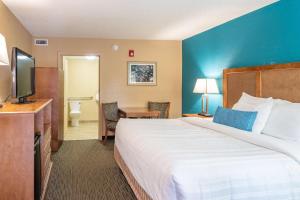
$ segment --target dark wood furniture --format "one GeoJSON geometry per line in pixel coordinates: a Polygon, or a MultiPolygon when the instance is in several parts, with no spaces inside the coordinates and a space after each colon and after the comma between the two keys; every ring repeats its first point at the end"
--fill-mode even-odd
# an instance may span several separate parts
{"type": "Polygon", "coordinates": [[[35,134],[40,134],[41,164],[41,177],[42,199],[45,193],[52,166],[52,162],[50,157],[51,153],[50,143],[51,139],[51,106],[52,100],[38,100],[34,103],[28,104],[17,104],[5,103],[4,105],[0,110],[0,174],[0,199],[19,199],[34,200],[34,138],[35,134]]]}
{"type": "Polygon", "coordinates": [[[61,90],[62,86],[59,85],[60,81],[59,81],[63,76],[63,72],[57,68],[47,67],[36,67],[36,93],[33,98],[38,99],[45,99],[49,98],[53,99],[52,106],[52,129],[51,136],[52,134],[51,144],[51,148],[53,152],[57,151],[63,142],[63,121],[64,117],[63,113],[64,111],[63,90],[61,90]]]}
{"type": "Polygon", "coordinates": [[[147,108],[139,107],[125,107],[123,108],[119,108],[119,112],[126,118],[158,118],[160,114],[160,111],[154,110],[152,111],[147,108]]]}
{"type": "Polygon", "coordinates": [[[103,103],[101,104],[104,124],[104,138],[102,143],[105,145],[108,137],[108,132],[112,132],[114,135],[116,127],[118,121],[120,117],[119,109],[118,107],[118,103],[116,102],[113,102],[109,103],[103,103]]]}
{"type": "Polygon", "coordinates": [[[151,111],[159,111],[160,113],[159,117],[157,118],[169,118],[170,102],[155,102],[149,101],[148,104],[148,109],[151,111]]]}
{"type": "Polygon", "coordinates": [[[208,116],[207,116],[196,114],[182,114],[182,117],[197,117],[207,119],[211,119],[214,117],[208,116]]]}

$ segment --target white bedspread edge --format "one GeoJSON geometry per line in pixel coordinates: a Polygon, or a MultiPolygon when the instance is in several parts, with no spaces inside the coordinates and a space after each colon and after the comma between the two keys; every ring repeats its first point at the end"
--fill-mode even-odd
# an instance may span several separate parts
{"type": "Polygon", "coordinates": [[[296,142],[292,142],[261,134],[256,134],[250,133],[246,131],[241,130],[227,126],[215,123],[211,121],[194,117],[186,117],[184,118],[180,118],[180,120],[182,120],[193,125],[205,128],[216,131],[221,133],[235,138],[252,144],[266,148],[277,152],[282,153],[290,157],[300,164],[300,144],[296,142]]]}

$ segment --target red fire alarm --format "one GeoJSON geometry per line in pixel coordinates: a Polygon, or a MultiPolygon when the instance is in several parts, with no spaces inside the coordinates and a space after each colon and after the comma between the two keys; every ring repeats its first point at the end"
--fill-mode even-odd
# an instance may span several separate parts
{"type": "Polygon", "coordinates": [[[134,57],[134,50],[129,50],[129,57],[134,57]]]}

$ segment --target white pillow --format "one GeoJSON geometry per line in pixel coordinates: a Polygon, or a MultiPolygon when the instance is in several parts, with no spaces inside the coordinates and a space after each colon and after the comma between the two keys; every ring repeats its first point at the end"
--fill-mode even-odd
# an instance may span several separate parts
{"type": "Polygon", "coordinates": [[[258,112],[257,117],[254,123],[253,127],[252,132],[257,133],[261,133],[266,124],[267,121],[271,112],[271,110],[273,106],[273,101],[272,97],[268,98],[260,98],[251,96],[245,93],[243,93],[241,97],[237,103],[233,106],[233,109],[237,110],[246,111],[250,111],[254,112],[254,111],[258,112]]]}
{"type": "Polygon", "coordinates": [[[275,99],[273,108],[269,118],[264,129],[263,130],[263,134],[269,135],[275,137],[286,140],[300,142],[300,104],[298,103],[293,103],[286,101],[280,100],[276,100],[275,99]]]}

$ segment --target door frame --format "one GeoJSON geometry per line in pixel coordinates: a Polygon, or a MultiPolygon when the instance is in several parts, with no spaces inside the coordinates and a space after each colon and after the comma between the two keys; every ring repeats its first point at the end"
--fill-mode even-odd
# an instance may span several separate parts
{"type": "MultiPolygon", "coordinates": [[[[67,56],[97,56],[99,59],[98,65],[99,72],[98,77],[99,75],[98,82],[98,91],[99,95],[98,112],[98,140],[102,141],[102,137],[101,126],[102,122],[101,117],[101,97],[100,93],[101,83],[101,57],[100,53],[77,52],[58,52],[58,60],[59,79],[59,98],[62,103],[60,103],[59,108],[59,114],[60,120],[59,120],[62,127],[61,129],[63,137],[64,137],[64,114],[65,110],[64,105],[64,79],[63,58],[67,56]]],[[[64,140],[64,138],[61,139],[64,140]]]]}

